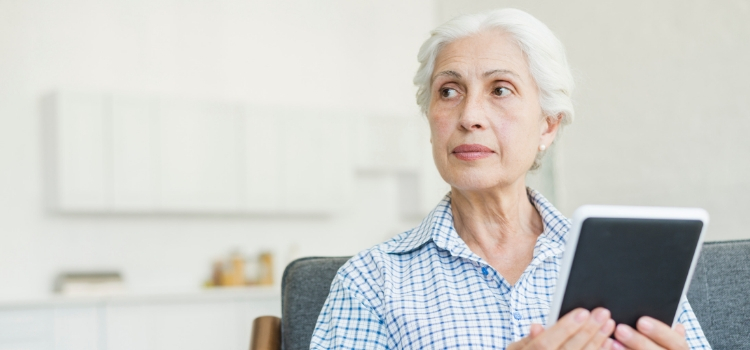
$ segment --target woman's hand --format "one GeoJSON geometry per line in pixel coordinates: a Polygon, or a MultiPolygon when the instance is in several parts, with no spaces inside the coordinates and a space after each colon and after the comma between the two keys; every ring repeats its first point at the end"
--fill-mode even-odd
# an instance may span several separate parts
{"type": "Polygon", "coordinates": [[[678,323],[674,329],[662,322],[650,317],[644,316],[639,319],[636,325],[637,331],[625,324],[621,324],[616,327],[615,336],[619,343],[615,343],[613,349],[619,350],[628,349],[636,350],[665,349],[676,350],[689,349],[686,339],[684,326],[678,323]]]}
{"type": "Polygon", "coordinates": [[[579,349],[593,350],[600,349],[610,349],[614,342],[609,337],[615,329],[615,323],[610,317],[610,312],[603,308],[594,309],[593,312],[580,308],[570,312],[563,317],[554,325],[546,330],[540,325],[532,324],[530,334],[516,343],[510,344],[507,350],[516,350],[579,349]]]}

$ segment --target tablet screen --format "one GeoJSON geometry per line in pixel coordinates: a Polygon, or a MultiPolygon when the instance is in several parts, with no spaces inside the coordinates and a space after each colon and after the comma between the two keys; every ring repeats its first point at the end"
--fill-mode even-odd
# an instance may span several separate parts
{"type": "Polygon", "coordinates": [[[577,307],[582,307],[590,310],[601,306],[610,310],[616,323],[625,323],[635,328],[636,320],[645,315],[653,317],[669,325],[673,322],[690,269],[693,257],[699,241],[703,224],[701,220],[610,218],[593,218],[583,221],[559,315],[563,316],[577,307]]]}

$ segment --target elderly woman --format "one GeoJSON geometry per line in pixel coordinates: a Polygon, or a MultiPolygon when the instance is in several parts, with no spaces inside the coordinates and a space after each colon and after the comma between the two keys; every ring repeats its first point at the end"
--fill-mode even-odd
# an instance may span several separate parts
{"type": "Polygon", "coordinates": [[[652,318],[641,317],[635,330],[623,324],[616,326],[607,309],[574,310],[548,329],[542,328],[555,286],[569,223],[540,193],[525,186],[525,173],[539,165],[540,159],[562,126],[570,123],[574,115],[570,96],[574,86],[562,45],[546,26],[527,13],[512,8],[481,14],[459,17],[435,29],[419,51],[420,67],[414,80],[418,88],[417,101],[429,121],[434,162],[443,178],[452,189],[419,226],[353,257],[338,271],[312,337],[312,349],[423,349],[504,348],[515,349],[669,349],[710,348],[687,301],[681,305],[679,323],[674,329],[652,318]]]}

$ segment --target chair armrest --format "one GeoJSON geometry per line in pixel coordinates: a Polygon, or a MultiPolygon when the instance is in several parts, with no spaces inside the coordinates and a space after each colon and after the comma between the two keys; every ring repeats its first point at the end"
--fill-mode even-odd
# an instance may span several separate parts
{"type": "Polygon", "coordinates": [[[256,318],[253,322],[250,345],[250,350],[281,350],[281,320],[279,317],[271,316],[262,316],[256,318]]]}

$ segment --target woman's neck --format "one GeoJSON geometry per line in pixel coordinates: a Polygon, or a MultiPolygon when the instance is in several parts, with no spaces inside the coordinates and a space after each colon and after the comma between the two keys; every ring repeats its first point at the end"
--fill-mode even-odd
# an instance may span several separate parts
{"type": "Polygon", "coordinates": [[[529,200],[524,181],[519,181],[518,184],[504,188],[485,191],[465,191],[453,188],[451,194],[451,205],[454,221],[454,226],[458,234],[472,251],[498,270],[505,278],[514,283],[531,260],[535,243],[543,228],[541,217],[529,200]]]}

